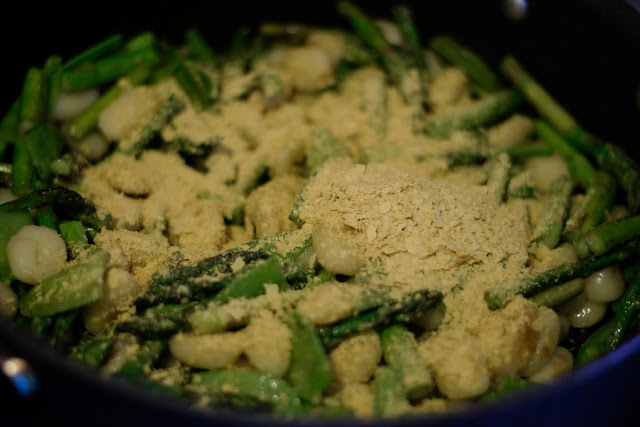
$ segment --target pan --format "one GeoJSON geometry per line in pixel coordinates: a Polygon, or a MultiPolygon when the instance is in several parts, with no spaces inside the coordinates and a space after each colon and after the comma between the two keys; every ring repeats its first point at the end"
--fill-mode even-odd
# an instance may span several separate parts
{"type": "MultiPolygon", "coordinates": [[[[636,158],[640,158],[640,8],[636,1],[569,0],[560,2],[538,0],[473,2],[459,1],[406,2],[412,10],[424,38],[446,31],[478,52],[493,66],[507,53],[515,55],[578,120],[593,132],[622,146],[636,158]]],[[[296,2],[273,1],[263,2],[152,4],[114,2],[81,6],[56,3],[41,5],[2,3],[3,26],[0,30],[4,60],[0,72],[3,89],[0,103],[4,112],[19,93],[21,81],[28,66],[42,63],[52,52],[67,57],[115,32],[131,35],[147,29],[170,41],[180,42],[186,28],[197,27],[215,46],[226,46],[233,31],[240,25],[255,26],[264,21],[297,22],[322,25],[345,25],[335,14],[335,5],[330,2],[296,2]]],[[[325,425],[322,420],[285,420],[216,408],[195,409],[179,398],[151,393],[127,383],[102,377],[94,371],[78,364],[26,334],[5,318],[0,318],[0,355],[19,357],[27,362],[36,379],[37,389],[31,397],[22,397],[5,381],[0,384],[0,419],[11,420],[17,425],[145,425],[164,426],[325,425]]],[[[558,425],[638,425],[636,404],[640,396],[640,340],[640,336],[624,344],[621,348],[561,379],[549,387],[519,392],[495,402],[445,414],[378,421],[374,420],[330,421],[334,425],[400,425],[443,426],[516,425],[529,426],[558,425]]],[[[371,15],[388,15],[389,2],[367,2],[366,7],[371,15]]]]}

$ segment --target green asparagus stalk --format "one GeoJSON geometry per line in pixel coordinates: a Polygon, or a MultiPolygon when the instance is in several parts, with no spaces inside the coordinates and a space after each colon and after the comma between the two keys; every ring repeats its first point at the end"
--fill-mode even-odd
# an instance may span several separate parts
{"type": "Polygon", "coordinates": [[[423,97],[419,77],[411,75],[404,61],[385,39],[371,19],[355,5],[348,1],[340,1],[337,5],[339,13],[349,20],[355,31],[362,39],[376,54],[383,68],[392,80],[396,84],[406,103],[412,107],[412,128],[415,133],[424,132],[425,113],[422,104],[423,97]]]}
{"type": "Polygon", "coordinates": [[[402,5],[392,8],[392,13],[403,35],[405,41],[410,49],[418,71],[423,101],[426,101],[428,96],[428,86],[431,80],[431,76],[426,62],[420,36],[416,27],[409,8],[406,6],[402,5]]]}
{"type": "Polygon", "coordinates": [[[146,64],[140,64],[122,79],[108,90],[92,105],[70,123],[66,134],[71,138],[78,141],[83,139],[96,129],[98,119],[103,110],[110,104],[125,90],[129,87],[138,85],[144,83],[151,75],[151,68],[146,64]]]}
{"type": "Polygon", "coordinates": [[[607,212],[614,202],[616,193],[617,185],[614,177],[607,173],[600,171],[596,171],[590,183],[584,198],[567,223],[572,225],[567,234],[568,240],[573,241],[577,252],[578,256],[585,257],[589,255],[591,251],[586,245],[585,240],[580,238],[586,233],[603,222],[607,212]]]}
{"type": "Polygon", "coordinates": [[[200,299],[212,296],[221,291],[225,286],[229,286],[233,280],[232,271],[232,264],[239,258],[245,266],[245,271],[259,261],[265,259],[269,256],[263,251],[230,251],[201,261],[195,265],[191,265],[158,272],[153,275],[148,290],[136,300],[135,305],[140,309],[163,303],[177,303],[185,299],[200,299]]]}
{"type": "Polygon", "coordinates": [[[591,156],[605,172],[610,172],[615,176],[619,186],[626,193],[626,199],[632,214],[640,208],[640,181],[638,165],[624,150],[610,143],[601,141],[582,128],[576,121],[519,63],[515,58],[508,56],[501,63],[500,68],[503,73],[536,109],[544,119],[550,123],[565,139],[579,150],[591,156]]]}
{"type": "Polygon", "coordinates": [[[101,248],[98,248],[84,259],[59,273],[45,279],[20,300],[20,313],[27,317],[48,316],[84,306],[96,301],[102,297],[105,271],[109,262],[109,253],[101,248]]]}
{"type": "Polygon", "coordinates": [[[320,403],[324,392],[330,384],[332,377],[332,370],[330,362],[319,337],[313,325],[299,313],[293,312],[289,323],[292,336],[292,357],[290,366],[286,376],[287,380],[301,397],[315,405],[320,403]]]}
{"type": "Polygon", "coordinates": [[[62,237],[65,241],[71,258],[76,258],[84,251],[90,247],[84,226],[81,221],[75,220],[71,221],[65,221],[59,224],[59,230],[62,237]]]}
{"type": "Polygon", "coordinates": [[[478,401],[483,402],[490,402],[500,397],[523,389],[535,384],[530,381],[516,376],[501,376],[494,380],[490,390],[489,390],[478,398],[478,401]]]}
{"type": "Polygon", "coordinates": [[[484,297],[490,309],[494,310],[503,307],[517,295],[521,295],[527,297],[550,288],[557,284],[561,284],[576,278],[585,278],[605,267],[625,261],[640,251],[640,246],[634,242],[620,247],[616,250],[602,255],[596,255],[571,263],[567,262],[557,267],[532,275],[506,281],[486,291],[484,297]]]}
{"type": "Polygon", "coordinates": [[[191,331],[191,326],[188,320],[189,316],[197,306],[195,302],[180,304],[163,304],[147,309],[141,314],[127,318],[116,325],[115,330],[118,333],[130,333],[142,338],[151,340],[168,338],[177,333],[191,331]]]}
{"type": "Polygon", "coordinates": [[[371,310],[359,314],[333,325],[325,326],[318,328],[318,333],[326,348],[331,348],[338,344],[342,339],[353,334],[371,329],[384,327],[399,322],[407,323],[413,321],[430,308],[439,302],[442,296],[439,292],[426,290],[410,293],[403,297],[400,301],[394,300],[389,300],[385,303],[371,310]]]}
{"type": "Polygon", "coordinates": [[[489,124],[507,115],[515,110],[521,104],[521,97],[517,92],[509,90],[505,90],[496,92],[470,104],[447,113],[440,114],[431,118],[426,122],[425,131],[429,136],[442,139],[449,137],[452,132],[456,130],[471,130],[483,125],[489,124]]]}
{"type": "Polygon", "coordinates": [[[8,147],[16,142],[18,137],[18,129],[20,113],[21,100],[17,99],[12,105],[0,122],[0,160],[8,148],[8,147]]]}
{"type": "Polygon", "coordinates": [[[387,110],[387,90],[385,77],[382,71],[367,75],[363,80],[362,87],[362,109],[367,117],[368,127],[371,131],[373,137],[379,141],[383,141],[387,132],[387,121],[388,117],[387,110]]]}
{"type": "Polygon", "coordinates": [[[92,62],[104,56],[105,55],[114,51],[120,47],[123,41],[123,36],[120,34],[114,34],[90,47],[84,51],[71,58],[64,64],[63,69],[66,71],[86,62],[92,62]]]}
{"type": "Polygon", "coordinates": [[[555,248],[560,242],[565,222],[567,218],[571,201],[571,197],[573,186],[572,180],[567,176],[562,176],[552,183],[548,194],[546,207],[540,216],[533,231],[532,240],[542,243],[551,249],[555,248]]]}
{"type": "Polygon", "coordinates": [[[362,39],[377,55],[384,69],[398,86],[402,86],[402,83],[407,73],[403,63],[397,54],[386,41],[379,30],[371,20],[365,13],[352,3],[348,1],[340,1],[337,5],[338,11],[349,20],[355,31],[362,39]]]}
{"type": "Polygon", "coordinates": [[[202,81],[196,73],[195,67],[190,67],[188,63],[183,61],[178,63],[173,72],[173,76],[178,84],[186,94],[193,105],[199,110],[203,110],[212,104],[213,100],[210,96],[208,89],[202,85],[202,81]]]}
{"type": "Polygon", "coordinates": [[[50,344],[55,348],[66,353],[70,348],[76,344],[79,334],[79,325],[81,322],[82,317],[79,310],[73,310],[71,311],[57,315],[53,321],[50,344]]]}
{"type": "Polygon", "coordinates": [[[546,290],[532,296],[530,300],[541,306],[551,307],[555,307],[562,303],[567,301],[580,294],[584,289],[584,283],[582,279],[574,279],[552,287],[546,290]]]}
{"type": "Polygon", "coordinates": [[[495,92],[504,88],[500,78],[478,55],[451,37],[446,35],[441,35],[433,38],[429,41],[428,47],[454,65],[460,68],[469,76],[470,80],[477,84],[483,90],[490,92],[495,92]]]}
{"type": "Polygon", "coordinates": [[[601,255],[622,244],[636,240],[640,234],[640,216],[633,216],[616,221],[605,223],[586,232],[581,238],[588,249],[595,255],[601,255]]]}
{"type": "Polygon", "coordinates": [[[587,189],[596,171],[587,158],[571,146],[563,139],[561,135],[554,131],[554,129],[544,121],[538,120],[535,124],[535,128],[540,138],[550,145],[554,150],[564,158],[567,162],[572,175],[583,188],[587,189]]]}
{"type": "Polygon", "coordinates": [[[492,198],[499,204],[503,203],[507,191],[509,180],[509,174],[511,167],[511,163],[509,155],[505,153],[500,153],[492,160],[488,178],[486,185],[492,198]]]}
{"type": "Polygon", "coordinates": [[[603,325],[598,328],[582,345],[576,357],[575,362],[577,366],[583,365],[603,356],[618,347],[625,338],[628,330],[640,311],[640,275],[636,274],[631,283],[629,283],[622,296],[617,300],[611,303],[611,307],[614,314],[613,318],[603,325]]]}
{"type": "Polygon", "coordinates": [[[116,375],[132,380],[141,380],[147,378],[146,375],[154,366],[163,353],[167,348],[167,342],[163,340],[149,340],[141,343],[136,351],[123,365],[116,375]]]}
{"type": "Polygon", "coordinates": [[[336,138],[328,128],[321,126],[317,126],[312,129],[311,138],[311,143],[310,152],[308,160],[308,165],[310,173],[313,174],[327,161],[334,158],[348,158],[350,155],[348,149],[343,142],[336,138]]]}
{"type": "Polygon", "coordinates": [[[25,133],[24,138],[31,160],[39,178],[46,182],[50,179],[52,173],[51,168],[51,163],[55,160],[60,157],[64,145],[64,141],[58,131],[51,125],[47,123],[43,123],[35,126],[25,133]]]}
{"type": "Polygon", "coordinates": [[[62,76],[63,68],[62,59],[56,55],[48,58],[43,68],[43,79],[45,79],[45,89],[43,93],[44,104],[43,121],[46,122],[49,120],[49,116],[54,107],[61,89],[62,83],[62,76]]]}
{"type": "Polygon", "coordinates": [[[53,187],[34,191],[26,195],[12,201],[0,205],[0,212],[10,212],[23,211],[29,208],[39,209],[48,205],[52,206],[62,219],[74,219],[82,221],[86,225],[98,230],[109,227],[111,220],[110,215],[99,210],[94,203],[84,198],[79,194],[65,187],[59,186],[53,187]]]}
{"type": "Polygon", "coordinates": [[[374,411],[377,417],[390,417],[405,414],[410,410],[410,405],[405,395],[402,379],[399,372],[387,366],[379,366],[375,371],[373,383],[374,389],[374,411]]]}
{"type": "Polygon", "coordinates": [[[395,370],[400,374],[403,389],[403,393],[410,401],[416,401],[428,395],[435,389],[435,385],[430,373],[426,368],[419,354],[416,342],[414,336],[404,325],[396,324],[383,329],[380,334],[384,358],[386,365],[395,370]]]}
{"type": "Polygon", "coordinates": [[[105,337],[92,340],[88,339],[81,341],[78,345],[74,347],[71,353],[73,358],[80,361],[93,368],[100,368],[106,360],[113,347],[114,337],[112,336],[105,337]]]}
{"type": "Polygon", "coordinates": [[[500,69],[503,73],[536,109],[544,119],[550,123],[560,134],[566,137],[579,127],[577,123],[571,115],[559,104],[552,97],[544,88],[528,74],[514,57],[508,56],[501,61],[500,69]]]}
{"type": "Polygon", "coordinates": [[[523,158],[541,156],[550,156],[555,152],[553,148],[544,142],[539,142],[541,143],[536,143],[506,147],[500,150],[506,153],[515,158],[523,158]]]}
{"type": "Polygon", "coordinates": [[[216,55],[203,36],[196,28],[192,28],[186,31],[185,36],[186,43],[189,50],[195,57],[211,64],[218,68],[219,64],[216,55]]]}
{"type": "Polygon", "coordinates": [[[276,414],[287,415],[303,414],[307,409],[299,395],[287,381],[254,371],[237,368],[228,369],[199,372],[193,375],[190,387],[197,392],[203,392],[211,397],[215,403],[217,397],[221,394],[232,394],[238,398],[239,404],[244,398],[257,399],[270,405],[276,414]]]}
{"type": "Polygon", "coordinates": [[[114,81],[126,75],[141,64],[145,64],[151,68],[155,67],[159,62],[160,58],[158,53],[153,45],[144,49],[129,52],[124,51],[99,60],[92,64],[87,68],[67,71],[62,74],[62,89],[68,92],[79,91],[101,86],[114,81]]]}

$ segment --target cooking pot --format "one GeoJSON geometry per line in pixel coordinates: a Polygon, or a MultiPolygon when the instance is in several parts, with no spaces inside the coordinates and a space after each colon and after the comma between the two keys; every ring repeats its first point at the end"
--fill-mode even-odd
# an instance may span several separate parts
{"type": "MultiPolygon", "coordinates": [[[[569,0],[473,1],[408,1],[423,37],[444,32],[450,33],[478,52],[494,67],[504,54],[512,54],[589,130],[622,146],[636,158],[640,158],[640,7],[637,0],[569,0]],[[516,8],[504,9],[507,3],[516,8]]],[[[264,21],[299,22],[321,25],[346,25],[337,15],[333,2],[190,2],[143,4],[112,2],[97,4],[70,5],[53,2],[43,5],[0,2],[2,57],[0,110],[4,113],[19,93],[27,66],[41,66],[49,54],[61,54],[65,59],[115,32],[132,35],[144,30],[152,30],[160,37],[179,44],[186,28],[197,27],[217,48],[224,49],[237,25],[255,26],[264,21]]],[[[20,330],[10,321],[0,317],[0,352],[19,356],[29,363],[38,381],[39,391],[31,398],[19,397],[0,379],[0,425],[151,425],[155,426],[230,425],[322,425],[327,421],[310,419],[287,421],[266,416],[212,408],[195,409],[179,398],[150,392],[121,381],[102,377],[95,371],[75,362],[20,330]]],[[[418,425],[422,426],[497,425],[640,425],[636,408],[640,394],[640,336],[610,354],[558,380],[552,386],[531,388],[506,397],[496,402],[471,406],[446,414],[386,420],[331,420],[331,425],[418,425]]],[[[360,3],[373,16],[389,16],[390,2],[367,2],[360,3]]]]}

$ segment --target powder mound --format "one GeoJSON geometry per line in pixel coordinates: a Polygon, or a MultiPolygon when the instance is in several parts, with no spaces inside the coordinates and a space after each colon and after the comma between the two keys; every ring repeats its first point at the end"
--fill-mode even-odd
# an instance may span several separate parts
{"type": "Polygon", "coordinates": [[[527,258],[528,232],[522,210],[511,209],[506,205],[498,205],[489,195],[485,186],[465,185],[414,177],[405,171],[387,165],[377,164],[366,165],[352,163],[346,159],[336,159],[325,164],[302,191],[296,213],[308,229],[323,224],[339,228],[347,232],[369,261],[381,256],[393,258],[408,267],[424,272],[454,269],[460,265],[481,263],[491,265],[515,260],[522,265],[527,258]]]}

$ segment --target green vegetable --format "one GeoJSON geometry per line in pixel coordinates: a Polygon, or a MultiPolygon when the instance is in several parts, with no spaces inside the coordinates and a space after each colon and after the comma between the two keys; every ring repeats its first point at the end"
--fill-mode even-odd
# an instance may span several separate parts
{"type": "Polygon", "coordinates": [[[109,105],[124,92],[129,85],[134,86],[144,83],[151,75],[152,68],[144,63],[134,68],[117,83],[101,95],[99,99],[86,110],[70,122],[67,132],[68,137],[79,141],[83,139],[96,129],[99,116],[105,108],[109,105]]]}
{"type": "Polygon", "coordinates": [[[135,68],[141,64],[145,64],[152,68],[158,64],[160,59],[157,50],[152,46],[140,50],[119,52],[98,60],[84,68],[65,71],[62,75],[62,89],[69,92],[79,91],[101,86],[105,84],[113,82],[129,73],[135,68]]]}
{"type": "Polygon", "coordinates": [[[626,260],[639,251],[640,247],[636,243],[618,247],[615,251],[601,255],[595,255],[572,263],[566,262],[559,266],[540,273],[506,281],[486,291],[484,297],[490,309],[497,309],[502,307],[517,295],[530,296],[536,293],[552,287],[556,284],[561,284],[576,278],[585,278],[598,271],[610,265],[616,264],[626,260]]]}
{"type": "Polygon", "coordinates": [[[384,358],[386,365],[400,374],[403,393],[409,400],[416,401],[427,396],[435,389],[435,385],[430,373],[425,366],[418,351],[417,344],[413,335],[404,325],[397,324],[388,327],[382,330],[380,334],[384,358]]]}
{"type": "Polygon", "coordinates": [[[546,123],[542,121],[536,121],[535,126],[537,134],[559,154],[564,157],[567,162],[572,175],[577,182],[584,188],[588,188],[589,184],[595,173],[595,169],[591,165],[587,158],[572,147],[557,133],[546,123]]]}
{"type": "Polygon", "coordinates": [[[483,90],[490,92],[495,92],[500,90],[504,87],[498,75],[476,54],[467,47],[463,45],[453,38],[447,35],[440,35],[431,39],[428,44],[429,48],[446,59],[447,61],[460,68],[469,76],[470,80],[477,84],[483,90]]]}
{"type": "Polygon", "coordinates": [[[580,348],[575,360],[575,365],[580,366],[590,362],[612,351],[620,345],[626,337],[627,332],[630,328],[632,324],[637,318],[640,311],[640,275],[636,274],[625,290],[622,296],[612,303],[611,306],[614,316],[590,335],[580,348]]]}
{"type": "Polygon", "coordinates": [[[502,90],[494,93],[476,101],[447,113],[443,113],[433,116],[426,121],[425,128],[426,134],[435,138],[448,138],[454,130],[471,130],[483,125],[489,124],[513,112],[521,103],[521,97],[517,92],[510,90],[502,90]]]}
{"type": "Polygon", "coordinates": [[[104,274],[108,265],[110,256],[104,249],[96,248],[90,255],[55,275],[47,278],[37,285],[20,300],[20,313],[27,317],[48,316],[78,308],[99,300],[102,296],[103,292],[104,274]]]}
{"type": "Polygon", "coordinates": [[[325,326],[318,328],[319,335],[326,348],[331,348],[336,345],[343,339],[353,334],[371,329],[384,327],[399,322],[409,322],[416,319],[422,314],[439,302],[443,296],[438,292],[426,290],[409,293],[400,300],[400,301],[389,299],[383,304],[371,310],[359,314],[333,325],[325,326]]]}
{"type": "Polygon", "coordinates": [[[539,218],[533,231],[533,240],[540,242],[552,250],[559,244],[568,214],[571,201],[571,196],[573,188],[573,184],[571,180],[568,176],[562,176],[554,181],[551,185],[547,199],[546,207],[539,218]]]}
{"type": "Polygon", "coordinates": [[[320,403],[324,393],[330,384],[332,377],[332,368],[327,355],[315,329],[311,323],[299,313],[293,312],[289,323],[292,336],[292,357],[290,366],[286,376],[287,380],[301,397],[315,405],[320,403]]]}
{"type": "Polygon", "coordinates": [[[614,248],[625,243],[637,240],[640,233],[640,216],[633,216],[616,221],[605,223],[586,232],[582,237],[586,246],[594,255],[601,255],[614,248]]]}
{"type": "Polygon", "coordinates": [[[304,413],[307,409],[299,396],[289,383],[282,379],[275,378],[268,374],[264,374],[254,371],[235,368],[194,373],[190,387],[196,391],[201,391],[212,397],[215,403],[216,397],[222,394],[231,394],[241,401],[245,398],[252,399],[257,399],[272,406],[275,413],[283,415],[292,415],[304,413]]]}
{"type": "MultiPolygon", "coordinates": [[[[575,119],[529,74],[515,58],[507,55],[500,64],[501,71],[536,109],[540,114],[558,133],[579,150],[591,156],[605,172],[610,172],[616,177],[619,187],[626,193],[626,200],[633,215],[640,207],[640,179],[638,165],[624,150],[610,143],[601,141],[579,126],[575,119]]],[[[588,179],[583,182],[588,184],[588,179]]]]}
{"type": "Polygon", "coordinates": [[[375,415],[381,417],[386,417],[397,416],[409,412],[411,407],[406,397],[402,379],[399,372],[386,366],[379,366],[375,371],[373,383],[374,389],[374,407],[375,415]]]}

